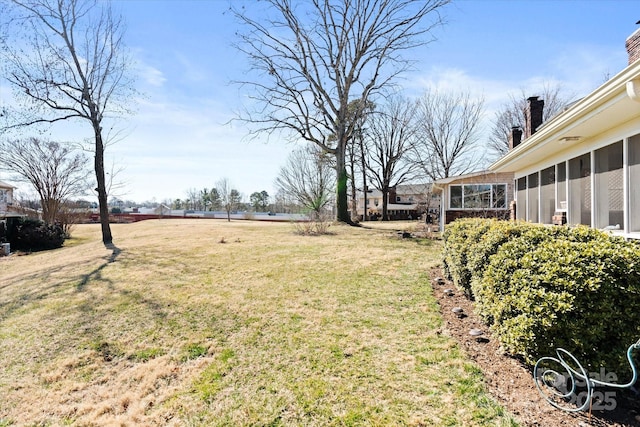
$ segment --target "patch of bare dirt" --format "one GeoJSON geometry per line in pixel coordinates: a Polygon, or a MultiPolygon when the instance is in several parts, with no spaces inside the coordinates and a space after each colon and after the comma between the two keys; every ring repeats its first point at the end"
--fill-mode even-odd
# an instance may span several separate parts
{"type": "Polygon", "coordinates": [[[483,370],[488,390],[498,402],[517,418],[522,426],[531,427],[561,427],[614,426],[619,427],[640,426],[640,399],[631,392],[616,391],[616,406],[613,410],[571,413],[562,411],[551,406],[539,393],[533,380],[532,369],[517,359],[505,353],[498,341],[492,337],[488,328],[474,312],[473,303],[449,281],[438,285],[434,279],[444,277],[439,269],[433,269],[430,275],[434,293],[440,305],[444,323],[444,332],[452,336],[466,353],[483,370]],[[480,329],[484,334],[479,338],[469,335],[471,329],[480,329]],[[459,316],[451,310],[456,307],[462,308],[463,315],[459,316]],[[452,289],[453,295],[446,293],[444,289],[452,289]]]}

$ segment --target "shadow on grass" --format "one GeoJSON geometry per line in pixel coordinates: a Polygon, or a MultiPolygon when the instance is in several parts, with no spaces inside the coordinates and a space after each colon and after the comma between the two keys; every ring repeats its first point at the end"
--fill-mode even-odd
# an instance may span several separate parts
{"type": "MultiPolygon", "coordinates": [[[[82,260],[75,262],[54,267],[31,274],[21,276],[0,284],[0,292],[4,293],[3,298],[0,299],[0,320],[8,318],[17,310],[32,302],[45,300],[56,293],[60,289],[71,282],[77,282],[78,276],[73,277],[60,281],[56,276],[67,269],[83,265],[86,261],[82,260]],[[22,283],[36,281],[41,284],[36,287],[32,287],[22,288],[22,283]],[[19,290],[16,296],[15,290],[19,290]]],[[[115,262],[122,251],[113,245],[108,248],[112,251],[105,262],[90,272],[80,276],[80,281],[74,285],[76,291],[83,291],[85,286],[93,279],[105,281],[100,272],[109,264],[115,262]]]]}
{"type": "Polygon", "coordinates": [[[112,250],[111,255],[107,258],[106,262],[102,264],[92,271],[82,276],[82,278],[75,288],[79,291],[82,291],[89,281],[93,279],[99,280],[103,280],[101,273],[104,268],[115,261],[122,251],[122,250],[113,244],[110,244],[105,247],[112,250]]]}

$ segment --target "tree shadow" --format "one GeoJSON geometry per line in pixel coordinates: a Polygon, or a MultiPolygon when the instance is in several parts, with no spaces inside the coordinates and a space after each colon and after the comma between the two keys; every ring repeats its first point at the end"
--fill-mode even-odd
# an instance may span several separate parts
{"type": "Polygon", "coordinates": [[[81,292],[87,284],[93,279],[99,280],[103,280],[101,273],[104,268],[110,264],[116,261],[122,250],[116,246],[112,243],[106,245],[106,248],[112,251],[111,255],[107,258],[106,262],[102,264],[92,271],[82,276],[81,281],[77,284],[76,289],[81,292]]]}

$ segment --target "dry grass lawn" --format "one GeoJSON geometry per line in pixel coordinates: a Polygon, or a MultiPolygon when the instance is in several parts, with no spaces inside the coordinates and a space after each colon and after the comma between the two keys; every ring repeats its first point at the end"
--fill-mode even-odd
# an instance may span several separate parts
{"type": "Polygon", "coordinates": [[[486,394],[481,373],[441,329],[441,319],[428,282],[428,270],[438,262],[440,245],[430,240],[398,239],[391,230],[332,226],[333,235],[315,237],[294,235],[290,224],[204,220],[162,220],[112,226],[117,250],[112,253],[101,245],[98,225],[79,225],[63,249],[0,259],[0,426],[19,425],[47,426],[160,425],[193,426],[372,426],[515,425],[514,421],[486,394]]]}

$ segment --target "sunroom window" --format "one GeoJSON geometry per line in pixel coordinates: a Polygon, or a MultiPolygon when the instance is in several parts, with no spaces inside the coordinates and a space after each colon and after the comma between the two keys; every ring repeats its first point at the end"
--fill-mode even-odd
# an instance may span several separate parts
{"type": "Polygon", "coordinates": [[[547,224],[550,224],[554,215],[556,207],[555,196],[555,166],[548,167],[540,172],[540,197],[542,218],[540,222],[547,224]]]}
{"type": "Polygon", "coordinates": [[[527,177],[522,177],[517,179],[516,184],[517,193],[516,194],[516,215],[517,219],[522,220],[526,220],[527,192],[527,177]]]}
{"type": "Polygon", "coordinates": [[[491,209],[506,209],[506,184],[468,184],[466,185],[452,185],[450,188],[450,209],[464,209],[468,210],[491,209]]]}
{"type": "Polygon", "coordinates": [[[623,182],[624,178],[623,171],[623,143],[620,141],[600,149],[595,152],[595,185],[596,194],[595,200],[596,224],[596,228],[603,228],[611,226],[619,228],[624,227],[624,211],[623,182]]]}
{"type": "Polygon", "coordinates": [[[578,224],[591,225],[591,208],[592,210],[591,195],[592,191],[591,186],[591,179],[590,152],[581,156],[574,158],[569,161],[569,205],[570,207],[568,221],[571,224],[578,224]]]}

